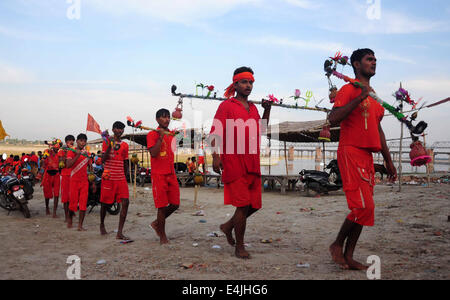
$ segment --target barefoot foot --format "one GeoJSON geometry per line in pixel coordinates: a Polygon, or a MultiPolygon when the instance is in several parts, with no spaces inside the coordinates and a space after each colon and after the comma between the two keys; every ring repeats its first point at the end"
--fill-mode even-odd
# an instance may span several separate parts
{"type": "Polygon", "coordinates": [[[157,220],[154,220],[156,221],[152,222],[150,226],[153,228],[159,238],[161,235],[159,231],[159,226],[158,228],[157,220]]]}
{"type": "Polygon", "coordinates": [[[169,239],[168,241],[167,237],[160,237],[160,245],[169,244],[169,239]]]}
{"type": "Polygon", "coordinates": [[[232,228],[226,228],[225,224],[221,224],[223,225],[220,225],[220,229],[225,235],[229,244],[232,246],[235,246],[235,240],[232,235],[232,228]]]}
{"type": "Polygon", "coordinates": [[[348,266],[350,270],[360,270],[364,271],[368,269],[368,266],[366,266],[354,260],[352,259],[354,258],[346,258],[346,261],[348,266]]]}
{"type": "Polygon", "coordinates": [[[235,256],[242,259],[250,259],[250,254],[246,251],[244,247],[236,247],[235,252],[235,256]]]}
{"type": "Polygon", "coordinates": [[[104,225],[100,225],[100,231],[101,235],[107,235],[108,234],[106,230],[104,225]]]}
{"type": "Polygon", "coordinates": [[[130,238],[126,236],[121,233],[117,233],[116,238],[116,239],[121,240],[131,240],[130,238]]]}
{"type": "Polygon", "coordinates": [[[341,268],[346,269],[350,268],[349,267],[344,257],[343,252],[343,248],[337,245],[333,244],[332,244],[329,249],[331,255],[334,262],[338,264],[341,268]]]}

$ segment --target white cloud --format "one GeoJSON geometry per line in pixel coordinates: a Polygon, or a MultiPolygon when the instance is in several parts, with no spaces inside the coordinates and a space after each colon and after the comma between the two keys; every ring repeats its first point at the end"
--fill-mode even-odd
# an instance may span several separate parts
{"type": "Polygon", "coordinates": [[[310,41],[296,40],[292,39],[273,36],[268,36],[250,40],[250,42],[272,46],[279,46],[292,48],[302,50],[320,51],[328,53],[333,53],[337,51],[342,51],[348,53],[352,51],[350,48],[345,46],[340,43],[336,43],[319,41],[312,42],[310,41]]]}
{"type": "Polygon", "coordinates": [[[380,19],[369,20],[367,16],[368,6],[354,0],[350,0],[347,9],[343,9],[336,15],[335,11],[336,7],[330,7],[329,11],[334,15],[328,15],[327,19],[336,21],[328,22],[323,22],[323,18],[318,25],[319,27],[334,32],[345,32],[363,34],[409,34],[435,32],[446,32],[450,30],[450,24],[446,21],[432,20],[417,16],[413,16],[388,10],[382,1],[380,19]]]}
{"type": "Polygon", "coordinates": [[[318,4],[314,2],[306,0],[286,0],[284,1],[294,6],[301,7],[299,8],[314,10],[321,8],[323,6],[320,4],[318,4]]]}
{"type": "Polygon", "coordinates": [[[216,0],[212,1],[208,0],[177,0],[155,1],[129,0],[125,1],[121,0],[91,0],[82,4],[90,6],[100,11],[112,14],[117,16],[121,16],[131,14],[137,14],[143,16],[147,16],[172,22],[188,24],[215,18],[221,16],[242,5],[262,3],[262,0],[216,0]]]}
{"type": "Polygon", "coordinates": [[[28,83],[34,80],[34,75],[30,72],[15,66],[0,61],[0,83],[28,83]]]}
{"type": "MultiPolygon", "coordinates": [[[[440,95],[443,97],[450,97],[450,79],[446,78],[440,78],[426,79],[420,78],[422,79],[416,79],[405,81],[407,87],[414,91],[426,94],[432,93],[434,95],[440,95]]],[[[435,100],[440,100],[439,98],[435,100]]]]}
{"type": "Polygon", "coordinates": [[[41,41],[50,42],[66,42],[75,41],[75,39],[65,36],[58,36],[60,37],[50,35],[46,32],[44,33],[32,32],[0,25],[0,35],[16,39],[23,40],[41,41]]]}

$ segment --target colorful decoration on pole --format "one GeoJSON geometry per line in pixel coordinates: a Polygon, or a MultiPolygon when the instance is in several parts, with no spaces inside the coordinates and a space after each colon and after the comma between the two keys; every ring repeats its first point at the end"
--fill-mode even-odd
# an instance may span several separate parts
{"type": "Polygon", "coordinates": [[[329,142],[331,141],[331,137],[330,126],[329,124],[325,124],[319,134],[319,140],[325,142],[329,142]]]}
{"type": "MultiPolygon", "coordinates": [[[[415,127],[412,123],[412,120],[408,120],[406,116],[399,112],[398,109],[390,105],[384,101],[374,92],[370,92],[369,94],[373,99],[379,103],[388,111],[392,114],[401,122],[405,124],[412,134],[416,135],[420,135],[427,128],[427,124],[423,121],[419,122],[415,127]]],[[[349,83],[356,87],[361,88],[364,86],[361,83],[355,80],[336,71],[337,66],[339,62],[332,59],[330,60],[326,60],[324,64],[324,69],[328,78],[329,82],[331,86],[335,87],[331,82],[330,78],[332,75],[349,83]]]]}
{"type": "MultiPolygon", "coordinates": [[[[153,131],[157,131],[157,129],[155,129],[148,127],[142,125],[142,121],[141,120],[136,122],[129,116],[127,116],[127,125],[133,128],[134,129],[146,130],[153,131]]],[[[174,131],[172,132],[166,131],[166,134],[174,136],[180,132],[178,131],[174,131]]]]}
{"type": "MultiPolygon", "coordinates": [[[[196,85],[196,96],[200,96],[198,94],[198,88],[200,87],[202,90],[202,95],[203,97],[203,92],[205,88],[209,91],[208,92],[206,96],[206,98],[208,98],[212,95],[211,94],[215,89],[216,88],[212,85],[205,85],[201,83],[200,83],[196,85]]],[[[214,95],[215,98],[216,94],[216,92],[214,95]]]]}
{"type": "Polygon", "coordinates": [[[44,141],[44,144],[48,145],[50,149],[51,148],[52,148],[57,151],[58,150],[62,147],[63,144],[61,140],[56,138],[54,139],[50,142],[46,141],[44,141]]]}
{"type": "Polygon", "coordinates": [[[422,166],[431,162],[432,160],[431,156],[428,155],[425,148],[419,140],[417,138],[410,146],[411,150],[409,155],[411,160],[410,164],[413,166],[422,166]]]}
{"type": "Polygon", "coordinates": [[[181,97],[180,97],[177,105],[174,111],[173,113],[172,111],[172,118],[176,120],[178,120],[182,119],[183,102],[183,98],[181,97]]]}
{"type": "MultiPolygon", "coordinates": [[[[418,140],[418,135],[421,135],[427,127],[429,125],[423,121],[418,122],[414,127],[413,122],[417,117],[417,112],[412,115],[409,120],[407,116],[400,112],[402,106],[402,102],[405,101],[410,104],[415,102],[411,100],[408,92],[400,87],[400,88],[394,95],[400,102],[400,106],[396,108],[383,101],[376,93],[370,91],[369,96],[379,103],[388,111],[393,115],[401,122],[406,125],[414,142],[411,146],[412,150],[410,154],[411,160],[411,164],[418,166],[425,164],[429,160],[423,156],[426,155],[426,151],[418,140]],[[421,146],[424,149],[420,149],[421,146]]],[[[332,75],[359,88],[363,88],[362,84],[356,80],[344,75],[344,74],[337,72],[337,66],[341,65],[345,66],[348,65],[348,58],[338,52],[335,57],[331,57],[324,62],[324,67],[330,88],[330,94],[336,87],[331,80],[332,75]]]]}
{"type": "Polygon", "coordinates": [[[276,98],[273,94],[269,94],[271,95],[268,95],[269,100],[267,101],[274,103],[279,103],[280,101],[280,100],[276,98]]]}
{"type": "MultiPolygon", "coordinates": [[[[179,119],[176,117],[180,116],[182,109],[183,98],[194,98],[207,100],[225,101],[229,99],[216,97],[211,98],[207,98],[203,96],[188,94],[176,93],[177,87],[176,85],[172,85],[171,90],[173,96],[179,97],[179,101],[176,110],[172,114],[173,119],[179,119]]],[[[274,98],[280,101],[276,102],[272,102],[272,106],[277,107],[281,107],[291,109],[297,109],[317,111],[326,112],[327,114],[331,110],[326,108],[315,106],[317,107],[298,106],[297,102],[295,105],[283,104],[283,99],[280,99],[274,98]]],[[[262,99],[261,101],[248,100],[254,104],[262,104],[262,101],[271,101],[270,99],[262,99]]],[[[313,97],[312,92],[311,93],[311,98],[313,97]]],[[[299,96],[296,100],[300,98],[299,96]]]]}
{"type": "Polygon", "coordinates": [[[298,107],[298,100],[301,99],[301,93],[300,89],[296,89],[294,93],[294,96],[290,96],[289,98],[294,98],[294,99],[296,102],[295,106],[298,107]]]}
{"type": "Polygon", "coordinates": [[[410,95],[408,91],[404,89],[400,86],[399,90],[394,93],[393,96],[397,99],[395,100],[400,101],[400,103],[398,107],[398,109],[402,109],[403,107],[403,101],[412,106],[412,109],[416,109],[415,108],[418,103],[417,103],[410,98],[410,95]]]}

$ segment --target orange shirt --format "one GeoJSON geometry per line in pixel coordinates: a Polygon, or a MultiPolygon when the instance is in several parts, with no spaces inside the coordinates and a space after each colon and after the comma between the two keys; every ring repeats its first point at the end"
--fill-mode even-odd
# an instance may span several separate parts
{"type": "MultiPolygon", "coordinates": [[[[71,168],[64,168],[64,170],[68,170],[71,180],[83,181],[87,181],[88,180],[87,173],[87,168],[90,162],[90,159],[82,155],[81,154],[77,161],[73,164],[71,168]]],[[[76,155],[77,154],[71,151],[68,151],[67,155],[67,159],[73,159],[76,155]]]]}
{"type": "Polygon", "coordinates": [[[192,173],[194,172],[196,168],[196,164],[192,162],[192,163],[189,164],[189,172],[192,173]]]}
{"type": "MultiPolygon", "coordinates": [[[[115,181],[122,180],[126,180],[125,176],[124,165],[124,160],[128,159],[128,155],[129,147],[126,142],[121,141],[119,150],[111,149],[110,156],[108,160],[104,164],[104,171],[109,171],[110,175],[109,179],[115,181]]],[[[108,147],[108,146],[104,140],[102,150],[104,154],[108,147]]]]}
{"type": "MultiPolygon", "coordinates": [[[[58,156],[61,158],[69,158],[68,153],[68,152],[72,152],[70,150],[66,150],[62,149],[58,152],[58,156]]],[[[61,175],[64,176],[70,176],[71,172],[71,170],[72,169],[64,167],[66,168],[61,169],[61,175]]],[[[73,156],[69,157],[71,158],[75,157],[73,156]]]]}
{"type": "MultiPolygon", "coordinates": [[[[176,141],[173,136],[168,135],[164,135],[161,145],[160,151],[157,157],[151,157],[151,174],[158,174],[162,175],[173,174],[175,173],[174,162],[174,151],[176,148],[176,141]]],[[[160,135],[157,131],[150,131],[147,136],[147,148],[150,149],[155,145],[158,140],[160,135]]]]}
{"type": "Polygon", "coordinates": [[[259,123],[261,118],[257,109],[253,103],[249,103],[249,110],[246,109],[243,104],[234,98],[221,102],[216,112],[210,134],[219,136],[222,140],[221,156],[223,167],[222,179],[224,183],[230,183],[238,179],[247,174],[252,174],[261,175],[260,166],[260,141],[261,135],[259,123]]]}
{"type": "Polygon", "coordinates": [[[45,161],[46,170],[58,170],[59,172],[59,158],[58,154],[53,152],[54,151],[48,151],[50,152],[50,156],[49,156],[45,159],[46,163],[45,161]]]}
{"type": "MultiPolygon", "coordinates": [[[[371,97],[368,97],[357,107],[340,123],[340,132],[339,147],[344,146],[352,146],[373,152],[377,152],[381,151],[381,145],[379,131],[379,125],[384,115],[384,108],[375,100],[371,97]]],[[[346,84],[338,92],[335,100],[334,107],[340,107],[344,106],[353,100],[361,94],[361,89],[355,87],[351,84],[346,84]]]]}

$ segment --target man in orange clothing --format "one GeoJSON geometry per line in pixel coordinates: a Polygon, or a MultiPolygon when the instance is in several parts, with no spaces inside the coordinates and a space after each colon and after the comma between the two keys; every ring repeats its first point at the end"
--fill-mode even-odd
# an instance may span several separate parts
{"type": "Polygon", "coordinates": [[[374,226],[374,210],[373,191],[375,182],[374,177],[373,152],[381,152],[385,161],[389,178],[394,181],[397,174],[386,143],[385,136],[380,124],[384,114],[384,108],[377,102],[369,96],[369,92],[374,90],[370,87],[370,79],[375,75],[376,67],[376,59],[373,51],[369,49],[358,49],[351,55],[351,63],[357,80],[364,85],[362,90],[350,84],[343,86],[337,94],[334,106],[328,118],[331,124],[340,124],[341,130],[338,151],[338,162],[349,209],[351,210],[340,230],[336,240],[330,247],[331,258],[344,269],[366,270],[367,266],[353,260],[353,254],[363,226],[374,226]],[[345,249],[344,244],[346,240],[345,249]]]}
{"type": "Polygon", "coordinates": [[[61,168],[61,203],[63,204],[65,213],[65,222],[67,222],[69,217],[69,210],[70,188],[70,179],[71,169],[67,165],[68,152],[71,150],[67,150],[74,147],[75,137],[72,135],[67,135],[65,138],[66,148],[61,149],[58,153],[61,168]]]}
{"type": "Polygon", "coordinates": [[[249,67],[242,67],[235,70],[232,84],[228,88],[224,96],[229,99],[221,103],[216,113],[210,135],[215,138],[210,143],[213,148],[213,170],[217,173],[222,173],[222,180],[224,184],[224,205],[233,205],[237,209],[229,221],[221,225],[220,229],[224,232],[230,245],[235,246],[235,255],[239,258],[247,259],[251,257],[244,247],[244,238],[247,218],[260,209],[262,205],[261,192],[260,149],[260,129],[264,130],[269,120],[271,105],[270,101],[263,101],[262,105],[264,109],[263,124],[260,124],[261,119],[256,106],[247,100],[252,91],[254,81],[253,72],[249,67]],[[236,240],[231,236],[234,228],[236,240]]]}
{"type": "Polygon", "coordinates": [[[151,166],[152,188],[155,206],[158,210],[157,219],[151,223],[151,227],[155,230],[160,239],[160,244],[165,244],[169,243],[165,231],[165,221],[171,214],[179,208],[180,202],[180,191],[174,167],[174,152],[176,145],[176,140],[168,128],[170,121],[170,112],[166,109],[159,109],[156,114],[156,120],[159,125],[156,131],[150,131],[147,136],[147,147],[151,155],[151,166]]]}
{"type": "Polygon", "coordinates": [[[67,154],[66,167],[70,172],[70,184],[69,191],[70,195],[69,206],[69,215],[67,223],[68,228],[72,228],[72,217],[76,211],[80,210],[79,216],[78,231],[87,231],[83,227],[83,223],[87,208],[87,203],[89,186],[87,173],[88,167],[92,169],[90,154],[85,149],[87,141],[87,136],[84,134],[79,134],[76,141],[77,145],[75,152],[69,151],[67,154]]]}
{"type": "Polygon", "coordinates": [[[107,208],[116,202],[122,204],[119,221],[119,225],[116,239],[129,240],[129,238],[123,235],[123,229],[127,214],[129,203],[129,194],[128,185],[125,177],[124,160],[128,159],[128,155],[129,147],[127,143],[122,141],[121,137],[124,131],[125,124],[117,120],[113,125],[112,130],[114,134],[106,143],[104,140],[102,151],[103,151],[102,158],[104,165],[104,169],[102,177],[101,190],[101,210],[100,215],[101,219],[100,226],[100,232],[103,236],[107,234],[104,224],[107,208]]]}
{"type": "Polygon", "coordinates": [[[31,173],[33,174],[34,178],[36,177],[38,170],[38,162],[39,158],[38,157],[35,153],[36,152],[32,151],[30,157],[30,161],[31,173]]]}
{"type": "Polygon", "coordinates": [[[49,200],[53,197],[54,201],[53,218],[57,218],[56,212],[58,207],[58,203],[60,190],[60,184],[59,161],[58,152],[62,144],[60,140],[53,141],[49,150],[48,149],[49,156],[45,159],[43,164],[44,172],[44,176],[42,180],[42,183],[46,207],[46,214],[50,216],[49,204],[49,200]]]}

